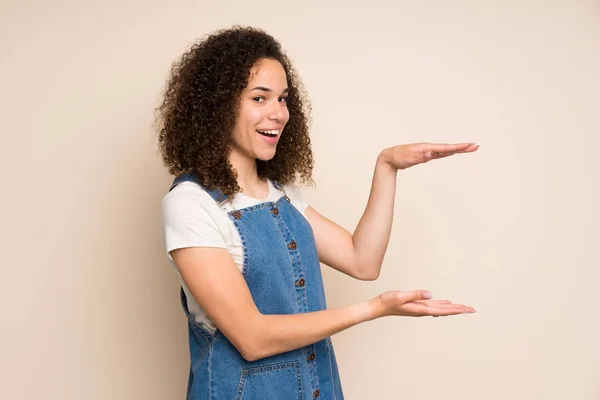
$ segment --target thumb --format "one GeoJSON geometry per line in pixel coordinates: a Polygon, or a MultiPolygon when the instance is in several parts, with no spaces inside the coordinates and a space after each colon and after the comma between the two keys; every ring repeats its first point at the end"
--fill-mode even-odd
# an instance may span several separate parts
{"type": "Polygon", "coordinates": [[[405,303],[408,302],[420,300],[424,300],[431,299],[432,297],[431,293],[429,291],[423,290],[412,290],[414,291],[410,291],[404,292],[399,295],[399,299],[405,303]]]}

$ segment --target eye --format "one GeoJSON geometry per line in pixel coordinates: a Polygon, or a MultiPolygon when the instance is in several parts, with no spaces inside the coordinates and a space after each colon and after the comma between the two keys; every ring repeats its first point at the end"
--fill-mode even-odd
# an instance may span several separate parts
{"type": "Polygon", "coordinates": [[[258,97],[254,97],[253,100],[259,103],[263,102],[264,100],[265,102],[265,98],[261,96],[256,96],[258,97]]]}
{"type": "Polygon", "coordinates": [[[287,103],[288,99],[287,97],[279,97],[278,101],[282,103],[287,103]]]}

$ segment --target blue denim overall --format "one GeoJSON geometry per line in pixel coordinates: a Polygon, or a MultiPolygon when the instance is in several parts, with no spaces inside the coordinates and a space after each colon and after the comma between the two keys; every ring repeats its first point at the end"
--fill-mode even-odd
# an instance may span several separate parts
{"type": "MultiPolygon", "coordinates": [[[[182,288],[181,301],[188,320],[189,343],[191,364],[186,400],[297,400],[318,398],[328,400],[342,400],[343,396],[336,360],[330,337],[298,349],[250,362],[246,361],[224,335],[218,330],[211,334],[194,321],[188,310],[186,297],[182,288]]],[[[324,310],[326,303],[319,261],[312,229],[307,220],[293,205],[280,184],[273,182],[274,186],[284,194],[277,202],[266,202],[249,207],[228,212],[228,216],[234,224],[241,238],[244,254],[243,274],[256,305],[262,314],[296,314],[324,310]]],[[[184,181],[200,182],[192,174],[184,174],[175,179],[171,188],[184,181]]],[[[220,206],[224,203],[225,197],[220,190],[207,191],[220,206]]]]}

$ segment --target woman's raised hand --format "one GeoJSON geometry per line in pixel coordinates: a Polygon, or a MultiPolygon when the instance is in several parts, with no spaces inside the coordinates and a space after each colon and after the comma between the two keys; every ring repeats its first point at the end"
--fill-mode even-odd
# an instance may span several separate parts
{"type": "Polygon", "coordinates": [[[395,169],[405,169],[421,163],[425,163],[431,160],[443,158],[451,156],[455,154],[464,153],[471,153],[477,150],[479,146],[473,143],[451,144],[418,143],[394,146],[386,149],[381,153],[381,159],[395,169]]]}

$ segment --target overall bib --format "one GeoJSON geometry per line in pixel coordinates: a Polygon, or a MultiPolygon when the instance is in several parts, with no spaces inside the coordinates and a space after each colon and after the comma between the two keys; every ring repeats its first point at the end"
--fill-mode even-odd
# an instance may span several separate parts
{"type": "MultiPolygon", "coordinates": [[[[344,400],[336,360],[330,337],[298,349],[250,362],[246,361],[237,350],[219,330],[211,334],[194,321],[188,310],[186,295],[181,289],[181,302],[188,319],[189,344],[191,363],[187,395],[187,400],[300,400],[305,399],[344,400]]],[[[296,314],[324,310],[326,303],[319,261],[312,229],[307,220],[293,205],[280,184],[273,182],[274,186],[284,194],[277,202],[266,202],[227,213],[239,233],[243,247],[244,257],[242,273],[257,307],[262,314],[296,314]]],[[[175,179],[171,188],[184,181],[200,183],[194,175],[184,174],[175,179]]],[[[226,198],[220,190],[207,191],[220,206],[226,198]]]]}

